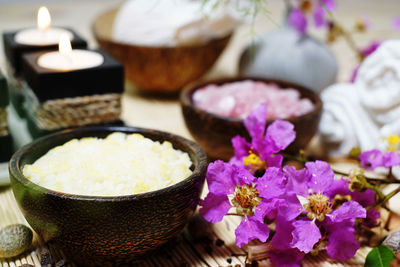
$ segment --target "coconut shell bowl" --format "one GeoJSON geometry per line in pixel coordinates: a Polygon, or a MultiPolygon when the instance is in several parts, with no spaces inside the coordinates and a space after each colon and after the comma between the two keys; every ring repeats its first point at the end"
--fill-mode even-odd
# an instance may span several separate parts
{"type": "Polygon", "coordinates": [[[155,47],[125,44],[113,41],[112,37],[113,21],[119,10],[115,9],[102,14],[95,20],[92,29],[95,37],[101,49],[106,51],[124,64],[126,81],[134,86],[142,92],[149,93],[158,93],[170,95],[176,94],[187,84],[198,79],[211,68],[230,40],[231,34],[223,37],[210,40],[204,43],[198,43],[172,47],[155,47]]]}
{"type": "MultiPolygon", "coordinates": [[[[296,135],[295,141],[287,148],[285,152],[295,154],[301,149],[306,148],[313,136],[316,134],[322,111],[322,103],[319,96],[311,90],[298,85],[282,81],[269,79],[244,77],[240,78],[225,78],[206,81],[202,81],[189,85],[181,92],[180,99],[181,106],[185,123],[191,134],[197,142],[206,152],[210,159],[216,159],[229,160],[233,155],[233,150],[231,140],[236,135],[244,136],[248,141],[250,139],[242,119],[220,116],[203,110],[195,106],[192,98],[195,91],[210,84],[222,85],[222,84],[245,80],[250,80],[259,81],[267,83],[274,83],[283,89],[288,88],[292,88],[298,90],[302,98],[307,98],[311,100],[314,105],[314,109],[308,113],[296,117],[292,117],[287,120],[294,124],[296,135]]],[[[274,120],[267,120],[267,126],[273,121],[274,120]]]]}
{"type": "Polygon", "coordinates": [[[203,186],[207,162],[206,155],[198,145],[181,137],[168,133],[137,128],[123,127],[104,126],[73,129],[63,131],[38,139],[17,151],[10,160],[10,175],[12,188],[17,202],[27,221],[38,234],[46,241],[50,241],[65,252],[69,258],[77,264],[83,266],[107,266],[124,265],[129,266],[138,259],[149,254],[178,235],[193,214],[198,203],[203,186]],[[176,184],[160,190],[134,195],[107,197],[88,196],[67,194],[50,190],[33,183],[24,177],[22,170],[25,164],[31,164],[53,147],[60,145],[74,138],[93,137],[103,138],[115,131],[130,133],[139,133],[148,138],[159,141],[169,140],[175,148],[188,153],[193,163],[192,168],[193,173],[186,179],[176,184]]]}

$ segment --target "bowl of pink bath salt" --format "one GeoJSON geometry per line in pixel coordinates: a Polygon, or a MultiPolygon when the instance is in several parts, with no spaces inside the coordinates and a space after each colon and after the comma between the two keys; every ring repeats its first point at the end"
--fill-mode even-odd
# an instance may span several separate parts
{"type": "Polygon", "coordinates": [[[186,87],[181,94],[181,106],[186,125],[193,137],[207,153],[210,158],[228,160],[233,154],[231,138],[238,135],[250,138],[244,126],[243,121],[256,107],[263,103],[267,103],[267,125],[277,119],[287,120],[294,124],[296,133],[296,139],[288,148],[286,152],[294,153],[305,148],[317,131],[322,109],[322,103],[318,95],[311,90],[298,85],[282,81],[257,78],[225,78],[208,81],[203,81],[186,87]]]}
{"type": "Polygon", "coordinates": [[[246,80],[219,85],[213,84],[207,85],[196,90],[193,94],[193,101],[194,105],[208,112],[227,117],[245,119],[255,107],[263,103],[268,103],[267,116],[268,119],[287,119],[293,117],[297,117],[306,114],[314,109],[314,105],[310,98],[302,98],[299,90],[292,88],[287,88],[283,89],[275,83],[267,83],[259,81],[246,80]]]}

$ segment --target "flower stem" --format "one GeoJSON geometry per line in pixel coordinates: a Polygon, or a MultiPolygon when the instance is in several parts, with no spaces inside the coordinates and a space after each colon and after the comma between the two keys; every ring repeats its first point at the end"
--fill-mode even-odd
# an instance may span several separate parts
{"type": "Polygon", "coordinates": [[[400,186],[398,187],[390,192],[390,193],[386,195],[382,198],[379,199],[382,199],[371,206],[366,209],[368,209],[373,208],[377,206],[387,204],[385,203],[398,193],[400,192],[400,186]]]}
{"type": "Polygon", "coordinates": [[[318,0],[320,5],[323,7],[330,17],[331,22],[335,25],[340,28],[342,35],[349,46],[357,55],[360,58],[358,59],[362,59],[362,54],[357,47],[353,38],[352,37],[350,32],[345,29],[342,25],[338,23],[336,19],[334,17],[333,13],[327,8],[325,4],[322,0],[318,0]]]}
{"type": "MultiPolygon", "coordinates": [[[[374,182],[384,184],[400,184],[400,180],[393,179],[390,175],[388,175],[388,179],[382,179],[365,176],[364,176],[367,181],[370,182],[374,182]]],[[[334,173],[340,175],[347,177],[350,175],[348,173],[333,169],[334,173]]]]}
{"type": "Polygon", "coordinates": [[[280,154],[285,158],[291,160],[304,164],[308,161],[305,158],[292,155],[281,152],[280,154]]]}

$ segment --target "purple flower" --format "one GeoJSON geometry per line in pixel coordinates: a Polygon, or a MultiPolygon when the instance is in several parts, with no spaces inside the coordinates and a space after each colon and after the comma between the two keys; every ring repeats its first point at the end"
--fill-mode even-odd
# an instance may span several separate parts
{"type": "MultiPolygon", "coordinates": [[[[199,212],[207,221],[214,223],[221,221],[231,208],[236,208],[237,213],[245,215],[243,220],[236,230],[236,242],[239,247],[254,239],[258,239],[264,243],[269,235],[269,228],[262,220],[258,220],[254,215],[255,208],[261,200],[258,193],[253,184],[256,179],[252,174],[245,169],[222,161],[216,161],[208,166],[206,178],[209,188],[209,192],[205,199],[200,202],[201,208],[199,212]]],[[[262,190],[268,190],[269,185],[266,181],[262,186],[262,190]]],[[[271,183],[272,188],[275,183],[271,183]]]]}
{"type": "MultiPolygon", "coordinates": [[[[350,184],[350,180],[344,178],[338,179],[340,180],[335,180],[330,189],[329,196],[332,200],[336,196],[350,196],[351,200],[358,202],[361,206],[365,208],[374,204],[375,200],[375,195],[374,191],[370,189],[360,192],[356,190],[352,192],[349,189],[350,184]]],[[[378,226],[378,220],[380,217],[380,212],[377,211],[378,208],[374,209],[369,209],[365,218],[362,223],[365,227],[372,228],[378,226]]]]}
{"type": "Polygon", "coordinates": [[[360,154],[359,157],[360,162],[362,167],[368,170],[374,170],[379,167],[383,167],[388,168],[400,165],[400,153],[391,151],[387,152],[383,152],[376,149],[366,151],[360,154]]]}
{"type": "Polygon", "coordinates": [[[262,221],[260,221],[253,217],[248,217],[246,216],[241,222],[239,226],[237,227],[235,231],[236,239],[236,243],[238,247],[241,247],[245,244],[249,243],[251,240],[258,239],[263,242],[266,242],[269,236],[269,229],[267,225],[262,221]]]}
{"type": "Polygon", "coordinates": [[[334,186],[335,182],[334,178],[334,174],[327,162],[320,161],[306,163],[306,170],[297,171],[291,168],[286,168],[288,179],[289,194],[296,195],[298,200],[293,198],[287,199],[286,206],[279,209],[279,214],[283,214],[287,221],[282,220],[277,222],[277,228],[281,224],[291,225],[293,228],[291,232],[292,238],[290,245],[291,248],[296,248],[302,252],[309,253],[320,240],[326,235],[328,253],[332,258],[339,259],[348,258],[353,256],[356,250],[353,249],[360,246],[354,236],[354,218],[366,218],[366,210],[357,201],[348,201],[344,203],[336,209],[332,206],[334,194],[330,190],[338,190],[334,186]],[[349,253],[341,253],[339,248],[340,240],[336,239],[341,236],[336,232],[340,230],[345,231],[346,237],[342,245],[349,248],[349,253]],[[299,217],[302,219],[297,219],[300,214],[306,215],[299,217]],[[346,229],[342,226],[348,226],[346,229]]]}
{"type": "Polygon", "coordinates": [[[359,159],[362,167],[365,169],[370,170],[374,170],[375,168],[384,166],[383,157],[383,152],[380,151],[376,149],[374,149],[362,153],[359,155],[359,159]]]}
{"type": "MultiPolygon", "coordinates": [[[[222,219],[232,207],[231,203],[228,197],[230,195],[235,195],[237,189],[245,188],[251,190],[252,186],[252,183],[256,178],[250,174],[247,170],[238,167],[234,165],[231,165],[219,160],[209,164],[207,171],[206,178],[208,185],[209,193],[204,200],[202,200],[200,204],[202,207],[199,212],[208,221],[214,223],[222,220],[222,219]]],[[[238,206],[245,205],[244,203],[238,203],[238,206]]]]}
{"type": "Polygon", "coordinates": [[[335,0],[298,0],[299,4],[298,7],[294,7],[291,12],[289,16],[289,23],[294,26],[297,31],[302,34],[305,33],[308,24],[307,19],[307,14],[312,13],[312,18],[313,16],[314,23],[317,28],[321,27],[327,24],[326,21],[326,10],[333,11],[336,7],[335,0]],[[323,6],[319,3],[322,2],[323,6]]]}
{"type": "Polygon", "coordinates": [[[396,31],[400,31],[400,16],[397,16],[393,18],[392,23],[393,27],[396,31]]]}
{"type": "Polygon", "coordinates": [[[377,40],[373,41],[370,44],[364,48],[360,50],[361,55],[365,57],[369,56],[370,55],[374,52],[375,52],[377,48],[381,45],[382,42],[380,41],[375,41],[377,40]]]}
{"type": "Polygon", "coordinates": [[[234,157],[231,158],[230,163],[236,165],[244,167],[254,173],[259,170],[264,170],[269,167],[281,167],[283,159],[282,155],[274,155],[277,153],[286,148],[294,140],[296,135],[293,124],[287,121],[277,120],[269,125],[266,131],[265,130],[267,119],[267,104],[262,104],[253,110],[245,120],[244,124],[251,138],[251,143],[248,143],[243,137],[235,136],[232,140],[234,151],[234,157]]]}
{"type": "Polygon", "coordinates": [[[297,31],[302,34],[305,33],[305,32],[307,28],[307,19],[305,15],[303,13],[300,8],[293,8],[293,9],[289,16],[289,23],[293,26],[294,26],[297,31]]]}

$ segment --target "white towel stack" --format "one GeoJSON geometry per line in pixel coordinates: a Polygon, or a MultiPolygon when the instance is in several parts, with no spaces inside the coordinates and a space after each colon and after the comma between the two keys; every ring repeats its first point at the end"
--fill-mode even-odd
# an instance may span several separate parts
{"type": "Polygon", "coordinates": [[[352,147],[359,146],[363,151],[375,148],[383,148],[382,137],[394,134],[400,134],[400,40],[390,40],[384,42],[373,54],[366,58],[360,67],[355,83],[344,83],[331,86],[324,90],[321,95],[324,107],[320,125],[320,133],[323,141],[328,149],[331,156],[338,156],[347,155],[352,147]]]}

